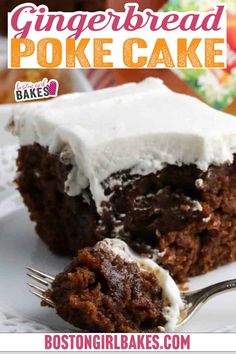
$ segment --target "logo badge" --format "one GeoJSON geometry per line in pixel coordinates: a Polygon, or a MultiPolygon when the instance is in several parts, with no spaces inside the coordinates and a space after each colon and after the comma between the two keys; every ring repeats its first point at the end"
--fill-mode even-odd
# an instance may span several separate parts
{"type": "Polygon", "coordinates": [[[15,85],[14,96],[15,94],[15,101],[17,102],[21,102],[34,100],[45,99],[53,97],[57,97],[58,93],[59,84],[57,80],[53,79],[47,80],[49,79],[45,78],[41,81],[35,82],[36,83],[28,82],[23,82],[17,81],[15,85]]]}

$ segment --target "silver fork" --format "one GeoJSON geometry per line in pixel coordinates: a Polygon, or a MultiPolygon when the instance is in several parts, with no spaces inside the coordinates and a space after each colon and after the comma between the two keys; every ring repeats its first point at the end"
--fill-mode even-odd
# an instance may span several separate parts
{"type": "MultiPolygon", "coordinates": [[[[188,321],[197,310],[210,299],[216,295],[236,289],[236,279],[231,279],[233,280],[228,280],[208,286],[199,290],[186,292],[181,292],[181,297],[185,305],[185,306],[181,313],[179,320],[176,327],[178,328],[188,321]]],[[[33,268],[27,267],[28,272],[27,275],[32,279],[45,287],[27,283],[31,289],[31,293],[38,297],[50,306],[55,308],[53,301],[46,296],[46,290],[50,289],[51,285],[55,278],[55,277],[49,274],[40,271],[33,268]]]]}
{"type": "Polygon", "coordinates": [[[181,292],[181,297],[185,305],[185,307],[182,312],[178,323],[176,327],[179,327],[186,323],[199,308],[209,300],[219,294],[235,290],[236,288],[236,279],[233,279],[224,281],[193,291],[185,292],[181,292]]]}

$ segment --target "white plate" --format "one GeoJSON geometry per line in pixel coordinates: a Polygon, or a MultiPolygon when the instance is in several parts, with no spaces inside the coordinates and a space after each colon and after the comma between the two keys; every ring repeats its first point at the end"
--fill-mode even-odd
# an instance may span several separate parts
{"type": "MultiPolygon", "coordinates": [[[[40,307],[40,301],[30,294],[26,284],[27,280],[25,273],[27,265],[50,273],[55,274],[61,271],[68,262],[68,259],[53,255],[40,240],[35,233],[33,223],[29,220],[28,213],[21,200],[17,192],[13,190],[0,193],[0,282],[1,286],[0,299],[1,312],[0,312],[0,331],[44,331],[50,329],[57,331],[68,331],[69,326],[57,316],[53,310],[40,307]],[[1,320],[1,318],[5,318],[5,322],[1,320]]],[[[236,291],[218,296],[202,307],[192,320],[181,329],[182,332],[191,332],[236,331],[236,291]]],[[[220,281],[236,277],[236,262],[202,276],[196,277],[192,279],[189,285],[189,289],[195,289],[220,281]]]]}
{"type": "MultiPolygon", "coordinates": [[[[35,324],[35,323],[60,331],[64,331],[68,330],[69,326],[57,316],[54,312],[47,308],[40,308],[39,304],[39,300],[29,293],[29,289],[25,283],[30,280],[26,276],[26,267],[30,266],[47,271],[54,274],[61,270],[68,263],[68,259],[52,255],[41,241],[35,235],[33,223],[29,220],[28,213],[17,191],[9,190],[0,194],[0,282],[1,286],[0,305],[4,314],[11,316],[13,313],[17,320],[18,331],[25,331],[24,320],[27,324],[27,331],[37,329],[42,327],[35,324]]],[[[0,327],[1,331],[8,331],[9,322],[6,327],[1,322],[0,327]]],[[[12,322],[11,326],[15,326],[12,322]]]]}

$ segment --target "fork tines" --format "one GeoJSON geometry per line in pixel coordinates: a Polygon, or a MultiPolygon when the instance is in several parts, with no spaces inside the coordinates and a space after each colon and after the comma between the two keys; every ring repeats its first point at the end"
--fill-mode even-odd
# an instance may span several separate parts
{"type": "Polygon", "coordinates": [[[50,287],[55,278],[51,275],[45,273],[30,267],[27,267],[28,273],[27,271],[27,276],[28,276],[35,281],[43,285],[44,287],[29,283],[28,284],[32,290],[30,290],[31,293],[38,297],[46,303],[52,307],[54,307],[54,304],[52,300],[48,298],[47,293],[47,291],[50,287]]]}

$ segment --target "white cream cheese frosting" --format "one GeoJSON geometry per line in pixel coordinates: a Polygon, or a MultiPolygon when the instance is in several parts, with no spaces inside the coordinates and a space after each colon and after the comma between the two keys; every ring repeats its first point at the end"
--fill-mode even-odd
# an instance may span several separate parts
{"type": "Polygon", "coordinates": [[[102,241],[97,243],[96,247],[110,250],[114,254],[119,256],[127,262],[129,262],[137,264],[141,271],[145,271],[153,273],[157,278],[160,288],[161,286],[163,299],[165,305],[162,312],[167,322],[165,326],[165,330],[169,332],[174,330],[176,326],[181,315],[181,312],[184,308],[184,304],[181,298],[179,289],[167,270],[164,269],[158,265],[152,260],[148,258],[139,256],[132,251],[125,242],[118,239],[106,239],[102,241]]]}
{"type": "Polygon", "coordinates": [[[160,170],[167,164],[196,164],[198,168],[204,171],[212,164],[218,165],[227,162],[231,163],[236,149],[236,118],[225,113],[215,110],[197,99],[186,95],[176,93],[167,88],[159,79],[149,78],[138,84],[133,83],[93,92],[64,95],[46,102],[19,104],[15,106],[9,127],[13,134],[19,136],[20,144],[27,145],[35,142],[48,147],[50,152],[61,154],[61,161],[74,165],[65,184],[65,190],[71,197],[80,194],[84,188],[89,187],[99,212],[101,203],[106,197],[101,183],[113,173],[127,169],[134,173],[143,175],[160,170]]]}

